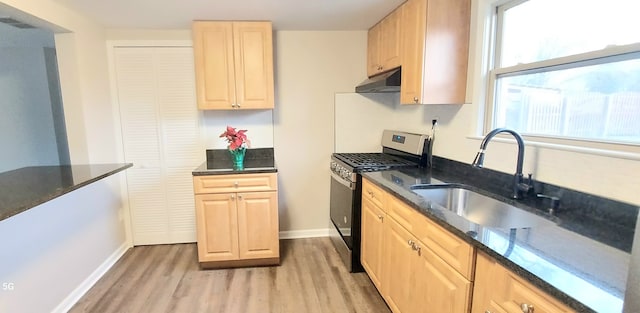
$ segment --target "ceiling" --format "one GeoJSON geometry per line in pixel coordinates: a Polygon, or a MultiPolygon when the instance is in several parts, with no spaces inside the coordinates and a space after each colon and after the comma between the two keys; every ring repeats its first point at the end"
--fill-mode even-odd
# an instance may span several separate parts
{"type": "Polygon", "coordinates": [[[53,0],[86,15],[108,28],[176,29],[189,29],[192,20],[271,20],[275,30],[366,30],[406,0],[186,0],[108,0],[104,1],[88,0],[53,0]]]}

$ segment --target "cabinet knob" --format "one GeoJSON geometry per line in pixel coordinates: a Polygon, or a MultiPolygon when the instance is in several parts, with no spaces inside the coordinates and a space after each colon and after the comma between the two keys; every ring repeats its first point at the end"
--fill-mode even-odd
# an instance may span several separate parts
{"type": "Polygon", "coordinates": [[[529,304],[523,303],[521,305],[521,309],[523,313],[534,313],[534,306],[529,304]]]}
{"type": "Polygon", "coordinates": [[[236,106],[237,105],[233,103],[231,104],[232,108],[235,108],[236,106]]]}
{"type": "Polygon", "coordinates": [[[232,199],[230,200],[235,200],[235,196],[233,193],[230,198],[232,199]]]}
{"type": "Polygon", "coordinates": [[[241,200],[243,199],[242,195],[238,195],[238,199],[241,200]]]}
{"type": "Polygon", "coordinates": [[[378,219],[382,221],[383,220],[383,216],[381,215],[376,216],[378,217],[378,219]]]}
{"type": "Polygon", "coordinates": [[[412,247],[413,248],[414,247],[414,243],[410,238],[408,241],[408,245],[412,247]]]}
{"type": "Polygon", "coordinates": [[[237,188],[238,188],[239,184],[238,182],[234,182],[234,187],[237,188]]]}
{"type": "Polygon", "coordinates": [[[418,97],[414,97],[413,100],[415,103],[418,103],[419,100],[418,97]]]}
{"type": "Polygon", "coordinates": [[[236,108],[240,108],[242,106],[239,104],[240,103],[236,104],[236,108]]]}

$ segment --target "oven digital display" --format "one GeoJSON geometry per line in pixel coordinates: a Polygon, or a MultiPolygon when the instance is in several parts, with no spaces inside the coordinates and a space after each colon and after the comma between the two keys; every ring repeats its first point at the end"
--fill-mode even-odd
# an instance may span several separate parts
{"type": "Polygon", "coordinates": [[[405,136],[397,135],[393,134],[395,135],[392,135],[392,141],[395,142],[402,144],[406,143],[405,142],[406,137],[405,136]]]}

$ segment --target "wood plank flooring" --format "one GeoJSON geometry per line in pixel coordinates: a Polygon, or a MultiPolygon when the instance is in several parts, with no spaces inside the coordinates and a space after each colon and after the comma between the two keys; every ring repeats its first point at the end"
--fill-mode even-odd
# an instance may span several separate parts
{"type": "Polygon", "coordinates": [[[197,262],[196,244],[141,246],[130,249],[90,291],[71,309],[70,313],[85,312],[132,312],[209,312],[250,313],[254,312],[291,313],[391,312],[365,273],[351,274],[347,272],[329,238],[310,238],[306,239],[281,240],[281,266],[212,270],[201,270],[197,262]]]}

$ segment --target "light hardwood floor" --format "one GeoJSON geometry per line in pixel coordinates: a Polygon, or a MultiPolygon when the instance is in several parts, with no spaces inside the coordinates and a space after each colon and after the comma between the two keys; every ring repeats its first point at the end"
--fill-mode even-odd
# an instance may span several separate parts
{"type": "Polygon", "coordinates": [[[197,262],[196,244],[141,246],[130,249],[94,287],[72,308],[69,312],[119,312],[214,312],[245,313],[260,312],[285,313],[289,312],[302,313],[378,312],[385,313],[390,311],[365,273],[351,274],[347,272],[329,238],[310,238],[306,239],[281,240],[281,266],[212,270],[201,270],[197,262]]]}

